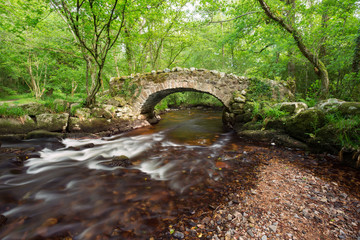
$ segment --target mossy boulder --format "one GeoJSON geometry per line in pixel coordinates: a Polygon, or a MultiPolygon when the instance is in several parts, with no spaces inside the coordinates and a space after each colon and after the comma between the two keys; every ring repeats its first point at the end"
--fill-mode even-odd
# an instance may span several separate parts
{"type": "Polygon", "coordinates": [[[292,114],[297,114],[302,111],[308,108],[308,107],[305,103],[301,102],[285,102],[281,103],[274,106],[279,106],[279,110],[282,111],[292,114]]]}
{"type": "Polygon", "coordinates": [[[75,110],[74,116],[79,118],[82,119],[86,119],[90,118],[91,113],[91,109],[87,108],[79,108],[75,110]]]}
{"type": "Polygon", "coordinates": [[[35,129],[36,129],[36,123],[30,116],[26,115],[25,116],[17,118],[0,118],[0,134],[21,134],[29,132],[35,129]]]}
{"type": "Polygon", "coordinates": [[[41,114],[36,116],[37,125],[38,129],[57,132],[63,132],[66,130],[68,123],[69,118],[69,114],[67,113],[56,114],[52,114],[44,113],[46,114],[41,114]]]}
{"type": "Polygon", "coordinates": [[[91,109],[91,116],[95,117],[96,118],[104,118],[108,119],[112,118],[113,114],[110,112],[105,109],[107,108],[103,108],[104,107],[100,108],[95,108],[91,109]]]}
{"type": "Polygon", "coordinates": [[[240,114],[244,113],[244,108],[245,104],[244,103],[240,103],[236,102],[231,104],[231,109],[234,114],[240,114]]]}
{"type": "Polygon", "coordinates": [[[95,117],[90,118],[82,119],[74,117],[70,117],[69,124],[69,129],[68,127],[69,132],[82,132],[95,133],[107,130],[109,129],[112,123],[111,124],[111,119],[99,118],[93,118],[95,117]]]}
{"type": "Polygon", "coordinates": [[[315,107],[321,110],[326,113],[333,113],[337,112],[340,105],[344,103],[345,103],[345,101],[333,98],[325,100],[319,102],[315,107]]]}
{"type": "Polygon", "coordinates": [[[360,116],[360,102],[344,102],[338,106],[338,111],[344,116],[360,116]]]}
{"type": "Polygon", "coordinates": [[[286,124],[285,128],[288,133],[295,138],[306,141],[309,137],[310,135],[316,133],[314,132],[324,126],[325,122],[325,115],[322,111],[318,109],[312,108],[301,112],[288,120],[286,124]]]}
{"type": "Polygon", "coordinates": [[[281,118],[279,119],[271,119],[265,122],[265,128],[268,129],[276,129],[283,130],[285,128],[286,122],[286,118],[281,119],[281,118]]]}
{"type": "Polygon", "coordinates": [[[243,125],[242,124],[242,129],[247,130],[260,130],[264,127],[263,126],[262,122],[258,122],[252,121],[254,122],[248,122],[243,125]]]}
{"type": "Polygon", "coordinates": [[[287,135],[280,131],[272,130],[244,130],[242,131],[238,131],[237,134],[241,137],[242,137],[256,141],[266,142],[269,144],[274,144],[299,149],[308,149],[308,146],[304,143],[293,138],[287,135]]]}
{"type": "Polygon", "coordinates": [[[121,107],[126,105],[127,103],[125,99],[121,97],[117,96],[116,96],[112,98],[107,100],[106,103],[106,104],[111,105],[118,107],[121,107]]]}
{"type": "Polygon", "coordinates": [[[246,97],[239,92],[238,91],[233,94],[233,98],[234,102],[239,103],[245,103],[246,101],[246,97]]]}
{"type": "Polygon", "coordinates": [[[40,103],[34,102],[30,103],[29,103],[18,105],[18,107],[22,108],[28,115],[33,116],[47,112],[48,112],[48,109],[44,106],[45,105],[40,103]]]}

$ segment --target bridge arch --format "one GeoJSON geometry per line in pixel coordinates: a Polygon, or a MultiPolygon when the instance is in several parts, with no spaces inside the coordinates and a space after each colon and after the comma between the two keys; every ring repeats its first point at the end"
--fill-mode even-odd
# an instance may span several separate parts
{"type": "Polygon", "coordinates": [[[132,99],[130,103],[134,112],[137,114],[142,114],[150,118],[154,117],[153,113],[155,105],[168,95],[178,92],[191,91],[206,93],[211,95],[218,99],[223,104],[226,109],[230,108],[233,95],[232,93],[236,91],[241,91],[247,89],[250,81],[244,77],[239,77],[232,74],[226,74],[214,70],[210,71],[209,70],[192,68],[190,69],[175,68],[172,70],[166,69],[163,71],[152,71],[151,73],[139,74],[118,78],[112,78],[110,81],[110,90],[112,96],[121,96],[121,92],[124,87],[129,87],[129,84],[135,88],[132,99]]]}
{"type": "Polygon", "coordinates": [[[110,96],[126,98],[132,117],[144,118],[144,116],[152,123],[156,122],[156,117],[154,114],[154,106],[167,96],[173,93],[187,91],[192,91],[206,93],[215,97],[224,104],[225,110],[223,116],[223,122],[230,126],[237,115],[242,113],[245,101],[251,100],[246,93],[249,88],[254,88],[265,85],[268,92],[260,92],[266,90],[262,89],[257,92],[274,100],[279,100],[293,96],[291,92],[283,83],[271,80],[257,79],[252,79],[224,73],[213,70],[191,68],[189,69],[176,67],[171,70],[169,69],[154,71],[150,73],[138,74],[110,79],[110,96]]]}

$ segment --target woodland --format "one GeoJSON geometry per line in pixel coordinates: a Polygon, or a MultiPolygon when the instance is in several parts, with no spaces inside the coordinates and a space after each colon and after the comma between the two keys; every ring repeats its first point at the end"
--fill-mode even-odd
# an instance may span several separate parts
{"type": "MultiPolygon", "coordinates": [[[[5,0],[0,2],[0,100],[22,99],[22,101],[52,101],[59,98],[82,103],[88,107],[96,102],[96,94],[107,91],[110,78],[174,67],[213,69],[242,76],[264,78],[286,82],[296,94],[297,99],[309,102],[332,97],[350,101],[360,101],[360,55],[359,2],[354,0],[172,0],[5,0]]],[[[184,98],[197,99],[206,98],[194,93],[177,93],[170,101],[185,101],[184,98]]]]}

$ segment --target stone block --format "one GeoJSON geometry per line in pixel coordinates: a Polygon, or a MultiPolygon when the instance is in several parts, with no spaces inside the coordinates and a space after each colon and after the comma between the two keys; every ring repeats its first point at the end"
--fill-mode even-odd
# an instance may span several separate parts
{"type": "Polygon", "coordinates": [[[40,129],[50,131],[65,131],[67,127],[69,118],[69,113],[53,114],[44,113],[46,114],[41,114],[36,116],[37,128],[40,129]]]}
{"type": "Polygon", "coordinates": [[[33,119],[27,115],[24,115],[26,116],[15,118],[0,118],[0,134],[20,134],[27,133],[36,129],[36,125],[33,119]]]}

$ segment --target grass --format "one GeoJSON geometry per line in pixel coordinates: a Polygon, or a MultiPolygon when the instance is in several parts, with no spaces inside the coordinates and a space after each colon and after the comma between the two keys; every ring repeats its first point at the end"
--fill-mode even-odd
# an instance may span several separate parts
{"type": "Polygon", "coordinates": [[[331,113],[333,114],[329,114],[325,115],[327,123],[333,125],[334,129],[335,130],[342,147],[348,147],[356,149],[360,149],[360,116],[351,116],[345,117],[343,116],[339,113],[331,113]]]}
{"type": "Polygon", "coordinates": [[[1,104],[0,107],[0,116],[3,117],[7,116],[16,117],[22,116],[26,115],[26,113],[22,108],[14,106],[10,106],[7,104],[1,104]]]}

